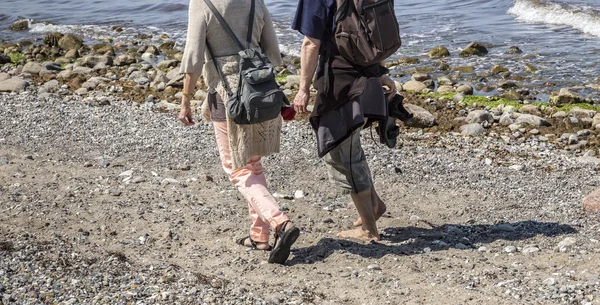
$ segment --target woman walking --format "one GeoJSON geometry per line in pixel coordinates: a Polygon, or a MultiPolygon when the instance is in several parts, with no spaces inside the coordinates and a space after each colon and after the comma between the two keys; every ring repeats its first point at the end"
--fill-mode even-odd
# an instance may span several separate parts
{"type": "Polygon", "coordinates": [[[252,48],[260,47],[274,65],[279,65],[282,61],[275,32],[270,15],[262,0],[190,0],[189,19],[186,45],[182,62],[181,71],[185,76],[179,119],[186,126],[193,125],[190,101],[193,96],[198,78],[202,74],[209,89],[207,100],[209,106],[222,166],[232,182],[248,202],[249,213],[252,223],[249,236],[237,240],[238,244],[260,250],[271,251],[268,262],[284,264],[289,256],[291,246],[296,240],[300,231],[280,209],[275,199],[268,190],[266,180],[260,158],[279,152],[280,148],[281,117],[258,124],[238,125],[230,119],[223,102],[228,100],[228,91],[222,82],[226,82],[230,90],[235,92],[238,86],[239,72],[240,48],[229,35],[211,8],[216,10],[223,18],[240,41],[246,41],[249,30],[249,24],[253,24],[249,43],[252,48]],[[275,231],[275,242],[272,248],[269,243],[270,230],[275,231]],[[221,70],[223,78],[220,77],[210,52],[221,70]],[[249,22],[252,17],[254,22],[249,22]]]}

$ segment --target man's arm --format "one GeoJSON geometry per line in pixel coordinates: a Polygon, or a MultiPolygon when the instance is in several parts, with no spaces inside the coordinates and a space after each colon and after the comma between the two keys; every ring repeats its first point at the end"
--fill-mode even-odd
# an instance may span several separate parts
{"type": "Polygon", "coordinates": [[[318,62],[321,40],[305,36],[302,44],[301,51],[300,87],[299,90],[294,100],[294,107],[297,112],[302,113],[308,112],[307,107],[310,96],[310,88],[314,77],[318,62]]]}

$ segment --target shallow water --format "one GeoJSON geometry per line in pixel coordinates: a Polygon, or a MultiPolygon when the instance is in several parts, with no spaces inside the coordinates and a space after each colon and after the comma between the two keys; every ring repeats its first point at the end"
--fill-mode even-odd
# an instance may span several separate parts
{"type": "MultiPolygon", "coordinates": [[[[482,58],[462,59],[455,56],[448,60],[451,65],[469,64],[485,68],[500,63],[516,71],[522,70],[522,61],[502,54],[509,46],[516,45],[531,57],[526,60],[538,67],[537,77],[540,81],[551,81],[566,86],[583,85],[596,82],[600,72],[598,57],[600,53],[600,0],[544,1],[540,0],[434,0],[425,2],[416,0],[396,1],[396,11],[402,31],[403,45],[397,56],[425,55],[432,46],[441,45],[447,46],[454,55],[475,39],[491,46],[489,56],[482,58]]],[[[0,38],[7,40],[42,37],[43,33],[52,31],[73,32],[94,40],[109,38],[124,40],[134,37],[140,33],[159,34],[166,33],[183,47],[187,20],[187,0],[172,0],[168,2],[155,0],[123,1],[117,2],[105,0],[80,1],[66,0],[57,1],[43,0],[1,0],[0,5],[0,38]],[[8,32],[8,24],[22,18],[43,22],[33,24],[29,32],[8,32]],[[124,27],[125,31],[117,34],[110,28],[115,25],[124,27]]],[[[284,0],[265,0],[277,24],[282,50],[293,55],[298,55],[301,36],[289,28],[297,2],[284,0]]]]}

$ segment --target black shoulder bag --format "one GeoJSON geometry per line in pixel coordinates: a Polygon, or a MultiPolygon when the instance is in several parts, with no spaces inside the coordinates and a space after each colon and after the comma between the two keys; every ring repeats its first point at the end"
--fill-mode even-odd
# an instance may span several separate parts
{"type": "Polygon", "coordinates": [[[206,46],[229,97],[227,108],[230,117],[236,124],[253,124],[260,123],[277,118],[279,115],[284,103],[289,104],[283,92],[276,83],[275,74],[275,69],[268,59],[262,52],[260,48],[255,49],[251,48],[251,43],[255,9],[255,0],[251,0],[251,6],[246,46],[244,47],[221,15],[214,6],[210,0],[204,0],[223,27],[240,49],[239,78],[239,82],[237,92],[232,92],[220,68],[210,45],[206,41],[206,46]]]}

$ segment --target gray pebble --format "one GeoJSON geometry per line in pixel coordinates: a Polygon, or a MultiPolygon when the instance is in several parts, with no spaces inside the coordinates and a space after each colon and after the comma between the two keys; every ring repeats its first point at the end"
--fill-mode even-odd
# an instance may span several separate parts
{"type": "Polygon", "coordinates": [[[367,268],[367,269],[372,270],[381,270],[381,267],[377,264],[370,264],[372,265],[368,265],[367,268]]]}
{"type": "Polygon", "coordinates": [[[326,224],[334,223],[334,220],[330,218],[324,218],[322,222],[326,224]]]}
{"type": "Polygon", "coordinates": [[[454,247],[457,249],[461,250],[470,249],[470,247],[466,245],[461,243],[457,243],[454,247]]]}
{"type": "Polygon", "coordinates": [[[131,183],[135,183],[134,184],[145,182],[146,180],[145,178],[140,176],[136,176],[131,179],[131,183]]]}
{"type": "Polygon", "coordinates": [[[555,278],[548,278],[544,280],[543,283],[548,286],[553,286],[557,284],[557,282],[555,278]]]}

